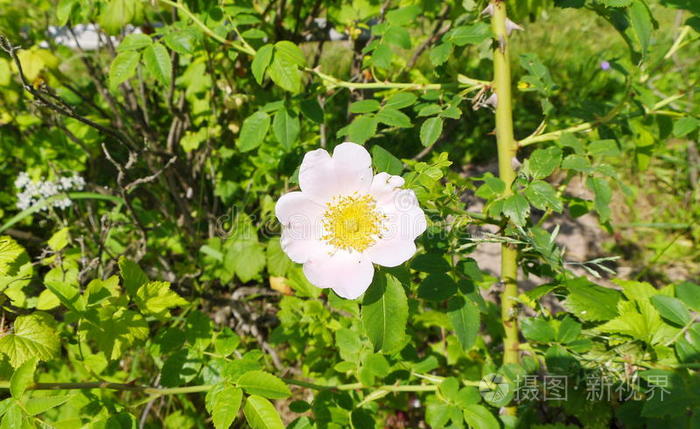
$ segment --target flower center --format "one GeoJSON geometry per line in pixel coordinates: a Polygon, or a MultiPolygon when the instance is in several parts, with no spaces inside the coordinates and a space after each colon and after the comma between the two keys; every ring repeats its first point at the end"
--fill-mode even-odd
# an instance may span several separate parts
{"type": "Polygon", "coordinates": [[[374,244],[382,230],[382,224],[386,216],[377,210],[376,202],[372,196],[355,194],[348,196],[337,196],[329,203],[323,216],[323,224],[327,233],[322,238],[335,248],[346,250],[354,250],[361,252],[374,244]]]}

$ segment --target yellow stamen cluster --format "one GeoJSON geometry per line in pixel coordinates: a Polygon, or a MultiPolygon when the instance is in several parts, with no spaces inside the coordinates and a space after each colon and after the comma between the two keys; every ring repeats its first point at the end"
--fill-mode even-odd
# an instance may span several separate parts
{"type": "Polygon", "coordinates": [[[336,248],[346,250],[354,250],[362,252],[375,243],[382,231],[382,224],[386,216],[377,210],[376,202],[372,196],[353,194],[354,195],[336,197],[328,203],[323,218],[323,225],[327,233],[322,238],[336,248]]]}

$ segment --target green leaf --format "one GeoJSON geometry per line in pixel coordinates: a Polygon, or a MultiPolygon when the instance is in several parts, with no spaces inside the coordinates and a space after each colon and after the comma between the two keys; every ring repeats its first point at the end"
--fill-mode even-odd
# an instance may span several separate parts
{"type": "Polygon", "coordinates": [[[590,142],[587,147],[587,151],[593,158],[612,157],[618,157],[621,153],[618,146],[616,141],[613,139],[604,139],[590,142]]]}
{"type": "Polygon", "coordinates": [[[478,44],[486,40],[491,37],[491,30],[489,25],[483,22],[481,22],[471,25],[460,26],[451,30],[445,35],[445,39],[457,46],[463,46],[469,44],[478,44]]]}
{"type": "Polygon", "coordinates": [[[248,394],[255,395],[259,395],[271,399],[281,399],[291,396],[291,392],[286,384],[279,378],[263,371],[256,370],[247,372],[240,377],[237,382],[238,387],[243,388],[248,394]]]}
{"type": "Polygon", "coordinates": [[[436,115],[442,112],[442,108],[443,107],[438,104],[428,104],[420,109],[418,112],[417,116],[419,117],[432,116],[436,115]]]}
{"type": "Polygon", "coordinates": [[[245,283],[257,277],[264,268],[266,264],[266,257],[265,250],[262,245],[255,240],[233,240],[226,253],[224,262],[227,267],[232,270],[241,281],[245,283]]]}
{"type": "Polygon", "coordinates": [[[161,43],[157,42],[144,49],[143,56],[144,64],[150,75],[152,76],[166,87],[170,85],[172,69],[171,59],[166,48],[161,43]]]}
{"type": "Polygon", "coordinates": [[[372,115],[363,115],[361,116],[357,116],[349,126],[347,130],[348,134],[347,135],[349,140],[358,144],[363,144],[376,134],[377,122],[376,118],[372,115]]]}
{"type": "Polygon", "coordinates": [[[64,305],[72,311],[81,312],[85,310],[85,300],[80,292],[78,278],[78,271],[77,267],[73,266],[65,268],[62,266],[57,266],[50,270],[46,275],[44,279],[44,284],[61,302],[64,305]]]}
{"type": "Polygon", "coordinates": [[[273,237],[268,243],[266,249],[266,255],[268,270],[271,275],[276,276],[286,276],[288,269],[294,264],[284,252],[281,247],[280,241],[278,237],[273,237]]]}
{"type": "Polygon", "coordinates": [[[502,213],[509,218],[510,218],[513,223],[520,226],[524,226],[530,213],[530,206],[526,198],[518,193],[510,196],[504,200],[503,199],[502,213]]]}
{"type": "Polygon", "coordinates": [[[206,394],[205,402],[207,411],[212,415],[212,423],[216,429],[229,429],[239,411],[243,396],[242,390],[233,386],[226,384],[221,384],[216,386],[206,394]]]}
{"type": "Polygon", "coordinates": [[[0,274],[5,275],[15,275],[18,269],[15,263],[20,257],[21,255],[25,254],[25,249],[9,236],[0,236],[0,274]]]}
{"type": "Polygon", "coordinates": [[[153,44],[151,37],[145,34],[138,33],[126,35],[120,43],[117,48],[117,52],[134,51],[139,50],[145,48],[153,44]]]}
{"type": "Polygon", "coordinates": [[[265,72],[269,65],[271,61],[273,56],[274,48],[272,44],[267,44],[259,48],[252,62],[251,67],[252,72],[254,77],[258,84],[262,84],[265,72]]]}
{"type": "Polygon", "coordinates": [[[303,115],[312,121],[321,125],[324,121],[324,113],[323,109],[317,100],[313,98],[305,99],[300,102],[300,109],[303,115]]]}
{"type": "Polygon", "coordinates": [[[384,108],[401,109],[414,105],[418,98],[413,94],[409,92],[400,92],[393,95],[387,99],[384,103],[384,108]]]}
{"type": "Polygon", "coordinates": [[[506,188],[505,183],[499,178],[494,176],[490,173],[485,173],[487,174],[483,177],[484,183],[477,189],[476,194],[478,197],[483,198],[489,200],[498,197],[502,195],[506,188]]]}
{"type": "Polygon", "coordinates": [[[589,172],[591,169],[591,164],[587,157],[575,154],[573,154],[566,157],[562,162],[561,166],[563,169],[567,169],[585,173],[589,172]]]}
{"type": "Polygon", "coordinates": [[[214,345],[216,353],[221,356],[228,356],[232,354],[237,348],[241,341],[240,337],[228,327],[224,327],[221,332],[217,334],[214,345]]]}
{"type": "Polygon", "coordinates": [[[108,76],[110,88],[114,90],[121,84],[134,76],[141,55],[135,51],[126,51],[118,54],[112,62],[110,66],[110,70],[108,76]]]}
{"type": "Polygon", "coordinates": [[[629,16],[631,23],[641,47],[642,54],[645,55],[648,49],[651,38],[651,34],[653,30],[653,19],[646,4],[641,0],[634,0],[628,10],[629,16]]]}
{"type": "Polygon", "coordinates": [[[136,0],[109,0],[105,8],[102,9],[99,18],[99,25],[110,34],[114,35],[120,32],[121,29],[132,21],[142,8],[142,5],[136,0]]]}
{"type": "Polygon", "coordinates": [[[595,328],[601,332],[612,333],[633,337],[632,338],[645,342],[650,345],[654,345],[667,341],[677,333],[677,329],[663,322],[659,313],[648,299],[636,300],[619,300],[617,308],[619,316],[595,328]]]}
{"type": "Polygon", "coordinates": [[[248,423],[252,429],[284,429],[284,426],[279,415],[273,405],[265,398],[256,395],[252,395],[247,398],[244,408],[244,414],[248,423]]]}
{"type": "Polygon", "coordinates": [[[68,244],[70,240],[69,229],[68,227],[64,227],[55,233],[50,238],[47,243],[50,248],[54,251],[57,252],[61,250],[68,244]]]}
{"type": "Polygon", "coordinates": [[[19,402],[13,399],[8,399],[8,402],[4,409],[4,414],[0,424],[0,428],[5,429],[26,429],[34,427],[30,425],[26,421],[25,415],[19,402]]]}
{"type": "Polygon", "coordinates": [[[298,116],[292,114],[286,109],[284,108],[277,111],[273,119],[273,132],[278,142],[288,149],[292,147],[298,137],[300,130],[300,122],[298,116]]]}
{"type": "Polygon", "coordinates": [[[170,317],[169,309],[186,305],[187,301],[182,298],[170,289],[170,283],[162,281],[151,281],[141,286],[136,293],[135,300],[136,304],[144,315],[151,315],[159,319],[164,320],[170,317]]]}
{"type": "Polygon", "coordinates": [[[692,117],[684,117],[675,121],[673,127],[673,135],[676,137],[683,137],[689,134],[694,131],[700,127],[700,120],[692,117]]]}
{"type": "Polygon", "coordinates": [[[360,356],[360,352],[362,351],[362,341],[359,334],[356,332],[346,328],[341,328],[335,332],[335,343],[338,349],[340,355],[343,360],[354,362],[358,360],[360,356]]]}
{"type": "MultiPolygon", "coordinates": [[[[694,419],[688,421],[688,410],[694,407],[697,412],[697,396],[698,388],[697,381],[694,381],[680,370],[673,371],[660,369],[651,369],[637,372],[646,383],[646,395],[640,415],[648,421],[654,421],[653,418],[659,418],[660,422],[668,422],[669,427],[679,427],[686,426],[686,422],[690,423],[687,428],[697,429],[697,425],[693,426],[697,421],[697,414],[694,419]],[[673,421],[681,423],[674,425],[673,421]],[[663,421],[660,417],[667,417],[663,421]]],[[[666,425],[659,423],[656,427],[661,428],[666,425]]]]}
{"type": "Polygon", "coordinates": [[[574,318],[567,315],[561,322],[558,329],[557,336],[557,341],[565,344],[577,339],[581,331],[581,324],[575,321],[574,318]]]}
{"type": "Polygon", "coordinates": [[[560,164],[562,157],[562,152],[560,148],[555,146],[545,149],[536,149],[527,160],[527,164],[524,168],[527,173],[535,179],[542,179],[548,177],[560,164]]]}
{"type": "Polygon", "coordinates": [[[450,265],[442,254],[434,253],[423,253],[416,256],[411,262],[411,268],[417,271],[429,273],[444,273],[448,272],[452,269],[450,265]]]}
{"type": "Polygon", "coordinates": [[[429,57],[432,64],[437,67],[445,63],[453,53],[453,44],[448,41],[444,41],[444,42],[434,46],[430,49],[429,53],[429,57]]]}
{"type": "Polygon", "coordinates": [[[291,42],[283,40],[276,43],[275,46],[275,56],[283,58],[286,62],[302,67],[306,67],[306,60],[302,51],[298,46],[291,42]]]}
{"type": "Polygon", "coordinates": [[[461,296],[455,296],[448,301],[448,315],[453,328],[464,351],[467,351],[474,346],[480,327],[480,313],[477,305],[461,296]]]}
{"type": "Polygon", "coordinates": [[[375,351],[381,351],[387,354],[392,354],[399,351],[404,346],[405,331],[408,315],[408,302],[403,287],[398,279],[391,275],[380,272],[376,272],[372,283],[364,296],[361,316],[364,328],[373,345],[375,351]]]}
{"type": "Polygon", "coordinates": [[[614,7],[616,8],[627,7],[632,4],[632,0],[602,0],[603,4],[607,7],[614,7]]]}
{"type": "Polygon", "coordinates": [[[35,416],[61,405],[65,403],[74,397],[73,395],[66,395],[64,396],[48,396],[26,399],[24,402],[25,409],[30,416],[35,416]]]}
{"type": "Polygon", "coordinates": [[[406,28],[395,26],[389,26],[385,33],[383,35],[383,41],[389,44],[405,49],[411,49],[411,41],[410,34],[406,28]]]}
{"type": "Polygon", "coordinates": [[[185,384],[194,378],[200,370],[201,366],[201,359],[198,351],[193,348],[190,347],[186,348],[181,348],[177,351],[169,356],[163,363],[161,370],[160,384],[165,387],[177,387],[185,384]]]}
{"type": "Polygon", "coordinates": [[[257,111],[244,120],[237,144],[239,148],[242,152],[248,152],[260,146],[268,132],[271,120],[268,114],[262,111],[257,111]]]}
{"type": "Polygon", "coordinates": [[[651,302],[663,318],[668,320],[673,323],[683,326],[687,324],[691,321],[691,316],[688,310],[682,301],[673,297],[661,295],[656,295],[651,298],[651,302]]]}
{"type": "Polygon", "coordinates": [[[394,25],[401,26],[406,26],[413,23],[415,19],[421,12],[421,7],[415,4],[408,6],[403,6],[399,8],[391,10],[387,12],[386,17],[388,22],[394,25]]]}
{"type": "Polygon", "coordinates": [[[420,140],[423,146],[427,147],[431,145],[437,141],[442,132],[443,126],[443,119],[436,117],[426,119],[423,123],[420,130],[420,140]]]}
{"type": "Polygon", "coordinates": [[[474,404],[470,404],[463,407],[464,420],[469,426],[475,429],[500,429],[500,425],[491,412],[485,406],[474,404]]]}
{"type": "Polygon", "coordinates": [[[430,275],[422,281],[418,289],[418,297],[428,300],[437,301],[441,301],[450,297],[457,291],[457,285],[453,279],[447,275],[442,273],[435,273],[430,275]]]}
{"type": "Polygon", "coordinates": [[[689,307],[696,312],[700,312],[700,286],[696,284],[689,282],[683,282],[675,287],[676,296],[682,301],[689,307]]]}
{"type": "Polygon", "coordinates": [[[105,305],[91,311],[92,317],[91,323],[81,323],[79,332],[90,341],[94,341],[97,348],[104,353],[108,359],[113,360],[120,358],[138,341],[147,338],[149,334],[148,324],[141,315],[133,311],[111,305],[105,305]]]}
{"type": "Polygon", "coordinates": [[[617,304],[620,299],[620,293],[615,290],[602,287],[594,284],[584,278],[578,278],[573,280],[567,281],[565,285],[570,292],[563,304],[566,309],[574,314],[580,319],[586,321],[604,321],[612,319],[618,315],[617,304]]]}
{"type": "MultiPolygon", "coordinates": [[[[429,427],[436,428],[442,428],[446,426],[451,417],[451,412],[455,407],[442,401],[432,401],[427,403],[425,414],[426,423],[428,423],[429,427]]],[[[460,420],[462,417],[460,414],[460,420]]]]}
{"type": "Polygon", "coordinates": [[[194,53],[197,46],[196,45],[200,38],[202,33],[197,29],[192,27],[179,28],[175,27],[163,37],[163,40],[167,46],[167,47],[181,55],[190,55],[194,53]]]}
{"type": "Polygon", "coordinates": [[[405,114],[398,110],[390,108],[384,108],[380,111],[375,116],[378,121],[386,125],[394,127],[408,128],[412,127],[411,121],[409,117],[405,114]]]}
{"type": "Polygon", "coordinates": [[[555,332],[553,327],[548,321],[538,318],[530,317],[522,320],[521,327],[523,334],[527,340],[545,343],[554,341],[555,337],[555,332]]]}
{"type": "Polygon", "coordinates": [[[594,177],[588,177],[586,183],[588,188],[594,193],[595,197],[594,202],[597,213],[598,212],[601,222],[605,223],[610,219],[611,213],[609,206],[612,199],[612,191],[606,179],[594,177]]]}
{"type": "Polygon", "coordinates": [[[441,112],[440,112],[439,116],[443,118],[455,119],[459,119],[462,115],[462,111],[456,106],[455,105],[451,105],[446,108],[441,112]]]}
{"type": "Polygon", "coordinates": [[[373,375],[377,377],[385,377],[390,373],[391,368],[387,360],[384,355],[375,353],[369,356],[364,362],[363,368],[373,375]]]}
{"type": "Polygon", "coordinates": [[[545,354],[545,363],[549,372],[555,374],[571,374],[581,367],[576,359],[567,349],[555,343],[548,348],[545,354]]]}
{"type": "Polygon", "coordinates": [[[379,110],[380,106],[379,101],[372,99],[365,99],[367,100],[362,100],[354,102],[349,106],[349,111],[352,113],[370,113],[379,110]]]}
{"type": "Polygon", "coordinates": [[[0,352],[8,356],[13,367],[18,367],[30,359],[35,357],[40,360],[45,361],[51,359],[57,354],[60,345],[59,338],[55,330],[55,321],[49,314],[41,312],[35,312],[27,316],[18,316],[15,321],[11,332],[4,335],[0,340],[0,352]]]}
{"type": "Polygon", "coordinates": [[[385,43],[380,43],[377,47],[372,53],[371,60],[372,64],[382,69],[388,69],[391,65],[393,54],[393,50],[389,45],[385,43]]]}
{"type": "Polygon", "coordinates": [[[58,26],[65,26],[71,16],[73,10],[78,2],[78,0],[60,0],[57,6],[56,12],[57,22],[58,26]]]}
{"type": "Polygon", "coordinates": [[[32,357],[21,365],[20,367],[16,369],[11,378],[10,383],[10,392],[13,398],[20,400],[27,389],[29,387],[33,384],[37,363],[37,357],[32,357]]]}
{"type": "Polygon", "coordinates": [[[545,210],[550,208],[556,212],[561,212],[563,209],[563,205],[561,200],[557,196],[555,189],[548,183],[540,180],[536,180],[529,184],[524,193],[527,198],[533,206],[541,210],[545,210]]]}
{"type": "Polygon", "coordinates": [[[372,156],[372,161],[375,168],[378,172],[386,172],[392,175],[399,175],[403,169],[403,163],[388,151],[379,145],[374,145],[371,150],[372,156]]]}
{"type": "Polygon", "coordinates": [[[137,291],[141,286],[149,281],[148,277],[146,275],[136,263],[122,256],[119,259],[119,267],[121,276],[126,290],[130,296],[135,296],[137,291]]]}
{"type": "Polygon", "coordinates": [[[298,66],[288,61],[281,56],[275,55],[270,66],[269,65],[268,74],[273,82],[283,89],[296,94],[301,91],[301,75],[298,66]]]}

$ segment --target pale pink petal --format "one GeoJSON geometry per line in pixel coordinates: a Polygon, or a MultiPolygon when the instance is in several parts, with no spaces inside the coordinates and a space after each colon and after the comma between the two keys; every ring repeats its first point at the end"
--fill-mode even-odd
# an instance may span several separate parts
{"type": "Polygon", "coordinates": [[[414,191],[409,189],[396,189],[387,195],[382,195],[380,199],[375,197],[378,207],[385,211],[394,212],[408,212],[416,209],[420,210],[420,206],[414,191]]]}
{"type": "Polygon", "coordinates": [[[374,176],[370,188],[370,193],[375,199],[378,205],[383,205],[392,203],[397,189],[404,185],[404,179],[399,176],[393,176],[385,172],[381,172],[374,176]]]}
{"type": "Polygon", "coordinates": [[[325,209],[323,205],[314,201],[306,194],[302,192],[290,192],[280,197],[275,206],[275,212],[276,216],[282,225],[287,225],[291,222],[298,223],[304,221],[308,223],[316,222],[322,215],[325,209]]]}
{"type": "Polygon", "coordinates": [[[318,149],[306,153],[299,170],[299,184],[302,191],[315,200],[319,202],[324,203],[338,193],[338,182],[336,178],[335,163],[327,151],[323,149],[318,149]]]}
{"type": "Polygon", "coordinates": [[[340,296],[347,299],[355,299],[364,293],[371,283],[374,273],[373,265],[366,257],[356,252],[338,250],[332,253],[326,253],[306,262],[303,267],[304,274],[313,285],[322,288],[332,288],[340,296]]]}
{"type": "Polygon", "coordinates": [[[400,189],[394,192],[390,203],[380,204],[377,207],[386,217],[384,224],[385,229],[382,233],[382,238],[393,240],[414,240],[424,232],[427,228],[427,220],[423,211],[418,204],[417,198],[412,190],[400,189]]]}
{"type": "Polygon", "coordinates": [[[281,235],[280,242],[282,249],[291,260],[297,263],[305,263],[310,260],[318,257],[328,252],[328,246],[321,240],[314,238],[304,238],[299,234],[297,230],[290,228],[284,228],[281,235]]]}
{"type": "Polygon", "coordinates": [[[388,239],[382,239],[374,245],[363,252],[372,262],[382,266],[390,267],[394,267],[399,265],[411,258],[416,252],[416,246],[413,239],[402,239],[399,237],[388,239]]]}
{"type": "Polygon", "coordinates": [[[364,193],[368,191],[372,181],[372,176],[371,157],[369,153],[363,146],[350,142],[345,142],[335,147],[332,158],[335,165],[335,175],[337,180],[338,190],[341,194],[346,195],[355,192],[364,193]]]}
{"type": "Polygon", "coordinates": [[[305,192],[292,192],[282,196],[275,205],[276,216],[282,225],[282,235],[280,243],[284,252],[295,262],[304,263],[315,255],[325,250],[320,239],[323,234],[322,216],[325,209],[322,205],[310,199],[305,192]]]}

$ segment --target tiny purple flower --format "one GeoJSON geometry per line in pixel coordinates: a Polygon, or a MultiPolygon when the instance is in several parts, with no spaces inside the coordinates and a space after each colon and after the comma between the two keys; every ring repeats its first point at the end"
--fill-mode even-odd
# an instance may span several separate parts
{"type": "Polygon", "coordinates": [[[600,68],[605,71],[609,70],[611,67],[610,63],[607,61],[601,61],[600,64],[600,68]]]}

